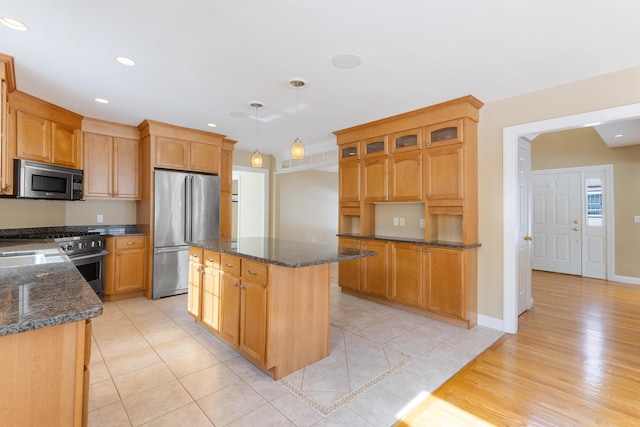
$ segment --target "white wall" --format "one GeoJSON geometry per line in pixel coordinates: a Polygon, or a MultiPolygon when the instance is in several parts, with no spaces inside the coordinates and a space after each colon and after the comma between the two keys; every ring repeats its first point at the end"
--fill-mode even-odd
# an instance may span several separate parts
{"type": "Polygon", "coordinates": [[[313,171],[301,171],[276,175],[277,182],[276,186],[278,213],[276,220],[276,238],[332,245],[337,245],[338,241],[336,236],[338,228],[338,174],[333,172],[313,171]]]}

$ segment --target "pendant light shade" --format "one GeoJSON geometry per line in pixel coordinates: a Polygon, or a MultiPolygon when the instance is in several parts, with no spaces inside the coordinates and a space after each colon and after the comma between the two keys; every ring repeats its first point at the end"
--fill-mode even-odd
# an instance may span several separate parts
{"type": "Polygon", "coordinates": [[[296,138],[291,147],[291,155],[293,159],[303,159],[304,157],[304,147],[300,139],[296,138]]]}
{"type": "Polygon", "coordinates": [[[256,149],[252,155],[251,158],[251,167],[258,168],[262,167],[263,161],[263,159],[261,153],[256,149]]]}
{"type": "Polygon", "coordinates": [[[258,129],[257,131],[258,123],[258,109],[263,107],[264,104],[257,102],[253,102],[249,105],[255,109],[255,140],[256,148],[251,157],[251,167],[258,168],[262,167],[263,163],[263,158],[257,147],[258,143],[258,129]]]}
{"type": "MultiPolygon", "coordinates": [[[[291,147],[291,155],[293,159],[297,159],[299,160],[304,158],[304,147],[299,137],[296,137],[291,147]]],[[[289,82],[292,87],[296,88],[296,101],[297,121],[299,127],[299,88],[303,87],[307,84],[304,80],[300,79],[293,79],[289,82]]]]}

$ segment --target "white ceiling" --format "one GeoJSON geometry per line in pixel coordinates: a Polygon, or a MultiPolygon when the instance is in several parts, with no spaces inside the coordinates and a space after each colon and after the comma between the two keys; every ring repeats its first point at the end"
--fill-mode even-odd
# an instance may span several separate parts
{"type": "Polygon", "coordinates": [[[0,52],[14,56],[18,89],[88,117],[135,125],[145,118],[208,131],[207,122],[218,124],[214,131],[239,141],[235,149],[252,150],[257,146],[264,154],[284,153],[298,135],[308,148],[335,146],[334,131],[470,94],[486,102],[640,65],[640,24],[640,3],[636,0],[519,0],[380,1],[364,0],[226,0],[109,0],[0,0],[0,15],[23,21],[31,30],[21,33],[0,25],[0,52]],[[351,52],[361,57],[363,63],[356,69],[340,69],[331,64],[334,56],[351,52]],[[296,120],[296,92],[288,83],[292,77],[303,77],[309,84],[299,91],[300,113],[296,120]],[[258,140],[257,145],[254,111],[248,104],[256,99],[266,105],[259,112],[258,140]],[[125,67],[113,61],[116,56],[127,56],[138,62],[135,67],[125,67]],[[109,105],[96,104],[94,97],[108,98],[109,105]]]}

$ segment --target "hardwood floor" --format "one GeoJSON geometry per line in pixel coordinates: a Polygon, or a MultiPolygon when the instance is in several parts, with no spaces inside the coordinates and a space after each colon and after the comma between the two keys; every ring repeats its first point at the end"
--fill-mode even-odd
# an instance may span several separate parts
{"type": "Polygon", "coordinates": [[[535,304],[534,308],[520,316],[518,334],[507,334],[443,385],[396,425],[402,427],[414,426],[495,425],[588,426],[593,425],[640,426],[640,287],[574,276],[534,271],[532,291],[535,304]]]}

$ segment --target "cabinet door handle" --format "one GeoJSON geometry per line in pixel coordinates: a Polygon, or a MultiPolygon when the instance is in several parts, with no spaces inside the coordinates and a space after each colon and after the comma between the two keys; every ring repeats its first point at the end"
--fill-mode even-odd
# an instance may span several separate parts
{"type": "Polygon", "coordinates": [[[117,252],[116,255],[119,256],[120,256],[120,252],[117,252]]]}
{"type": "Polygon", "coordinates": [[[431,197],[431,195],[430,194],[426,194],[425,197],[426,199],[427,197],[427,199],[431,197]]]}
{"type": "Polygon", "coordinates": [[[241,289],[246,289],[245,286],[241,285],[240,288],[241,289]]]}
{"type": "Polygon", "coordinates": [[[58,160],[58,158],[54,158],[54,163],[58,163],[59,158],[58,160]]]}
{"type": "Polygon", "coordinates": [[[385,194],[383,197],[384,200],[387,200],[387,196],[385,194]]]}
{"type": "Polygon", "coordinates": [[[49,160],[49,156],[45,156],[44,159],[44,160],[48,161],[49,160]]]}
{"type": "Polygon", "coordinates": [[[425,250],[426,253],[430,253],[430,250],[428,249],[425,250]]]}
{"type": "Polygon", "coordinates": [[[395,199],[395,195],[394,194],[391,198],[391,199],[395,199]]]}
{"type": "Polygon", "coordinates": [[[251,270],[252,269],[249,269],[247,270],[249,274],[256,275],[260,274],[259,273],[251,270]]]}
{"type": "Polygon", "coordinates": [[[235,280],[234,279],[233,286],[236,287],[238,286],[238,282],[235,280]]]}

